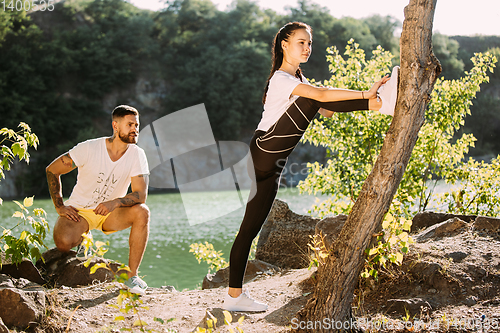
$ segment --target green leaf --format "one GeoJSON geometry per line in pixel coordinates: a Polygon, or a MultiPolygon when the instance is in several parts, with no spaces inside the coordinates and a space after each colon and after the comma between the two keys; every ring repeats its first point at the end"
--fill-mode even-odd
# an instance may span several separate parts
{"type": "Polygon", "coordinates": [[[23,159],[25,154],[25,150],[18,141],[11,146],[11,147],[13,154],[18,156],[21,161],[23,159]]]}
{"type": "Polygon", "coordinates": [[[162,323],[160,324],[164,324],[164,320],[160,318],[156,317],[155,316],[153,320],[162,323]]]}
{"type": "Polygon", "coordinates": [[[23,211],[27,213],[29,213],[29,212],[22,204],[15,200],[12,201],[17,204],[21,209],[23,211]]]}
{"type": "Polygon", "coordinates": [[[33,195],[32,197],[28,197],[24,199],[23,204],[26,207],[31,207],[33,205],[34,197],[33,195]]]}
{"type": "Polygon", "coordinates": [[[143,320],[136,320],[135,322],[134,320],[133,327],[141,326],[145,326],[148,324],[143,320]]]}
{"type": "Polygon", "coordinates": [[[102,268],[107,268],[105,263],[98,263],[94,265],[93,265],[90,270],[90,274],[94,274],[97,270],[97,269],[102,268]]]}
{"type": "Polygon", "coordinates": [[[402,263],[403,259],[403,255],[400,253],[396,253],[396,259],[397,263],[400,263],[398,264],[402,263]]]}
{"type": "Polygon", "coordinates": [[[24,214],[22,212],[18,211],[17,211],[11,216],[16,218],[18,217],[21,218],[24,218],[24,214]]]}
{"type": "Polygon", "coordinates": [[[388,220],[384,220],[382,223],[382,227],[383,229],[387,229],[389,227],[390,223],[388,220]]]}

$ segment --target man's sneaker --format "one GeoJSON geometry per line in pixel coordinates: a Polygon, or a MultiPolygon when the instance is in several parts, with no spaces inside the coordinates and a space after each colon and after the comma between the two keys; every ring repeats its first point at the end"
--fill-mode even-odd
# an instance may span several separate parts
{"type": "MultiPolygon", "coordinates": [[[[85,238],[77,247],[76,252],[76,257],[79,258],[85,258],[85,259],[91,256],[92,256],[91,246],[89,246],[87,250],[84,244],[86,242],[85,238]]],[[[92,239],[92,235],[90,231],[87,234],[87,238],[88,236],[91,240],[92,239]]]]}
{"type": "Polygon", "coordinates": [[[231,297],[229,294],[226,294],[222,308],[229,311],[254,312],[259,312],[266,311],[268,307],[267,305],[256,301],[250,297],[249,291],[245,291],[236,298],[231,297]]]}
{"type": "Polygon", "coordinates": [[[142,279],[137,276],[132,276],[134,277],[131,277],[124,283],[126,287],[128,287],[130,292],[138,294],[144,295],[146,290],[148,286],[142,279]]]}
{"type": "Polygon", "coordinates": [[[398,80],[399,66],[395,66],[392,71],[392,73],[389,81],[383,85],[379,87],[377,93],[378,97],[382,100],[382,106],[379,111],[380,113],[393,116],[396,102],[397,98],[398,88],[398,80]]]}

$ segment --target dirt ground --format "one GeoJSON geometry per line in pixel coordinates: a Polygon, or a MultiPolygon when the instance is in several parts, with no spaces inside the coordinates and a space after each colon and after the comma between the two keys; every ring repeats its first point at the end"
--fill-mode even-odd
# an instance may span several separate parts
{"type": "MultiPolygon", "coordinates": [[[[393,267],[381,273],[378,282],[363,280],[356,291],[353,306],[353,312],[359,325],[367,332],[500,332],[500,235],[496,233],[482,233],[467,227],[454,236],[432,239],[414,244],[401,267],[393,267]]],[[[127,315],[109,305],[116,305],[119,292],[119,283],[107,283],[81,288],[61,288],[50,290],[51,308],[46,319],[36,330],[46,332],[118,332],[125,327],[139,333],[139,328],[131,326],[139,317],[148,324],[146,328],[161,332],[193,332],[199,327],[206,327],[207,311],[217,319],[217,332],[229,332],[229,327],[223,324],[223,314],[220,308],[226,289],[177,291],[166,288],[151,288],[140,299],[147,308],[134,315],[131,310],[127,315]],[[124,320],[114,321],[115,317],[123,315],[124,320]],[[165,323],[158,321],[154,318],[161,318],[165,323]]],[[[234,324],[243,314],[244,318],[240,325],[232,324],[232,328],[239,327],[246,333],[257,332],[288,332],[300,325],[293,321],[294,316],[306,303],[314,285],[314,279],[310,278],[312,270],[302,269],[283,271],[272,276],[263,275],[246,285],[253,297],[269,304],[269,310],[263,313],[232,313],[234,324]]],[[[306,328],[308,323],[300,323],[306,328]]]]}

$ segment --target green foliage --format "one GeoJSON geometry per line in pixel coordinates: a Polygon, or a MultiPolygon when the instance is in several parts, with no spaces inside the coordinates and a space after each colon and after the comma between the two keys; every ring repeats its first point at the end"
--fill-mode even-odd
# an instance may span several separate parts
{"type": "MultiPolygon", "coordinates": [[[[223,257],[223,253],[220,251],[216,251],[212,243],[208,243],[206,240],[204,244],[200,243],[196,243],[190,244],[190,248],[189,252],[194,254],[199,263],[203,261],[209,264],[208,272],[209,274],[213,271],[215,272],[219,270],[229,266],[229,264],[223,257]]],[[[256,248],[258,241],[258,235],[252,242],[250,251],[249,256],[249,260],[255,259],[256,248]]]]}
{"type": "MultiPolygon", "coordinates": [[[[0,239],[0,252],[5,253],[6,259],[11,259],[13,263],[18,264],[25,258],[35,261],[41,258],[40,248],[47,248],[44,242],[49,227],[45,218],[46,214],[44,210],[39,208],[34,208],[31,212],[27,209],[33,205],[34,197],[24,199],[23,203],[13,201],[19,206],[20,210],[13,213],[13,218],[19,218],[19,222],[12,228],[6,228],[1,226],[3,230],[0,239]],[[19,227],[22,229],[19,236],[14,235],[14,232],[19,227]]],[[[30,155],[28,149],[30,146],[36,149],[39,143],[38,138],[31,130],[28,124],[21,122],[18,127],[22,128],[17,132],[13,130],[5,128],[0,129],[0,134],[2,138],[0,142],[1,153],[0,172],[0,181],[5,178],[4,170],[8,171],[16,158],[20,161],[24,160],[28,164],[30,160],[30,155]],[[10,142],[10,147],[4,143],[10,142]]],[[[3,201],[0,197],[0,205],[3,201]]]]}
{"type": "Polygon", "coordinates": [[[5,10],[7,11],[2,10],[1,12],[0,10],[0,46],[1,46],[7,35],[11,30],[14,25],[14,24],[23,19],[27,16],[25,11],[13,11],[5,10]]]}
{"type": "Polygon", "coordinates": [[[414,243],[409,234],[411,227],[412,221],[403,217],[394,216],[388,213],[382,223],[382,230],[377,237],[377,242],[373,247],[365,251],[367,256],[366,260],[365,269],[361,274],[361,277],[367,278],[371,276],[376,280],[378,280],[378,270],[380,267],[387,268],[387,263],[401,265],[404,254],[408,253],[410,244],[414,243]]]}
{"type": "MultiPolygon", "coordinates": [[[[470,114],[471,101],[479,90],[480,84],[489,81],[487,73],[493,71],[496,58],[490,54],[477,53],[472,59],[474,67],[459,80],[447,80],[440,78],[436,81],[426,113],[426,121],[420,131],[419,136],[390,210],[382,225],[383,229],[376,245],[367,252],[367,264],[362,276],[378,277],[377,267],[385,267],[386,262],[400,263],[410,241],[407,233],[410,227],[409,221],[415,212],[425,210],[433,199],[433,190],[439,178],[453,184],[462,180],[468,188],[452,193],[445,198],[451,210],[467,209],[481,212],[494,211],[498,205],[494,194],[497,189],[493,177],[495,167],[471,162],[464,164],[464,157],[475,140],[473,134],[465,134],[454,140],[454,135],[464,124],[464,118],[470,114]],[[475,171],[465,172],[473,166],[475,171]]],[[[302,141],[326,147],[328,160],[326,164],[309,163],[310,173],[306,179],[298,185],[301,192],[328,194],[329,198],[314,205],[310,211],[322,216],[330,214],[348,213],[358,196],[364,182],[371,170],[378,155],[391,119],[376,112],[363,111],[351,113],[336,113],[330,118],[315,119],[306,132],[302,141]]],[[[379,47],[375,50],[371,59],[366,61],[365,53],[351,40],[347,45],[345,53],[346,59],[342,58],[336,48],[330,49],[328,59],[332,76],[324,85],[333,87],[366,90],[388,70],[393,55],[379,47]]]]}
{"type": "MultiPolygon", "coordinates": [[[[2,159],[0,163],[0,180],[5,178],[4,170],[8,171],[17,156],[20,161],[25,160],[27,164],[29,161],[30,155],[28,151],[29,145],[37,149],[39,143],[38,138],[35,133],[31,133],[31,128],[26,123],[22,122],[17,126],[21,128],[18,132],[7,128],[0,129],[0,136],[3,136],[0,142],[0,147],[1,151],[0,155],[2,159]],[[10,142],[11,144],[10,148],[3,143],[6,142],[10,142]]],[[[1,198],[0,203],[1,205],[1,198]]]]}
{"type": "Polygon", "coordinates": [[[446,205],[449,213],[473,215],[496,216],[500,215],[500,199],[498,196],[500,189],[500,155],[489,163],[483,161],[479,162],[471,158],[467,162],[452,170],[448,173],[446,179],[449,184],[460,184],[457,188],[451,190],[443,194],[440,201],[446,205]]]}
{"type": "Polygon", "coordinates": [[[401,28],[402,26],[401,22],[390,16],[373,15],[364,19],[364,21],[369,27],[370,31],[376,39],[376,43],[384,49],[389,51],[395,55],[399,54],[399,41],[397,37],[395,37],[394,33],[397,28],[401,28]]]}
{"type": "Polygon", "coordinates": [[[166,114],[195,104],[204,103],[216,138],[227,139],[238,137],[241,128],[250,123],[256,124],[261,113],[261,100],[264,82],[269,70],[269,47],[267,41],[273,39],[269,28],[271,19],[254,4],[247,1],[238,1],[233,4],[233,8],[227,12],[219,12],[210,1],[192,0],[188,1],[175,1],[159,18],[161,26],[165,52],[164,57],[166,62],[183,59],[182,66],[165,66],[166,75],[176,78],[172,93],[165,98],[166,114]]]}
{"type": "MultiPolygon", "coordinates": [[[[217,325],[217,318],[210,313],[210,311],[207,311],[206,328],[197,327],[194,332],[199,333],[215,333],[217,330],[216,323],[217,325]]],[[[228,311],[224,310],[223,312],[224,316],[224,323],[227,329],[231,333],[237,332],[241,333],[245,332],[238,326],[245,320],[245,316],[241,316],[236,323],[236,332],[232,325],[233,321],[232,315],[228,311]]]]}
{"type": "Polygon", "coordinates": [[[483,36],[453,36],[449,38],[458,42],[460,46],[458,53],[458,58],[464,62],[465,70],[469,70],[474,66],[470,59],[475,53],[480,52],[487,52],[490,48],[500,47],[500,36],[483,36]]]}
{"type": "Polygon", "coordinates": [[[131,103],[142,99],[131,100],[130,93],[139,79],[146,79],[153,86],[160,83],[166,87],[161,106],[139,111],[144,112],[150,117],[159,117],[199,103],[205,103],[215,137],[219,140],[239,140],[255,129],[262,112],[262,95],[271,64],[270,50],[273,37],[281,26],[292,19],[310,23],[314,30],[314,52],[304,68],[307,77],[324,78],[328,77],[328,67],[324,60],[328,45],[344,45],[349,38],[356,37],[363,47],[369,48],[378,43],[385,45],[394,34],[395,19],[386,18],[366,20],[337,19],[324,8],[309,1],[302,1],[288,9],[284,15],[260,7],[254,2],[247,0],[236,0],[224,11],[220,10],[209,0],[175,0],[166,2],[164,10],[156,12],[141,10],[124,0],[72,0],[57,2],[49,20],[46,12],[16,13],[0,12],[0,125],[12,128],[22,121],[29,123],[44,144],[35,156],[33,167],[35,171],[20,177],[24,193],[46,194],[43,170],[52,159],[62,153],[57,147],[76,145],[78,131],[92,127],[96,129],[96,135],[109,135],[109,103],[131,103]]]}
{"type": "MultiPolygon", "coordinates": [[[[455,138],[460,136],[464,133],[472,133],[477,140],[475,143],[474,148],[471,148],[470,155],[475,156],[487,156],[487,158],[495,156],[495,152],[500,152],[500,132],[497,130],[500,125],[500,98],[482,92],[479,94],[471,107],[471,112],[472,116],[466,118],[464,127],[462,128],[455,134],[455,138]]],[[[487,87],[491,91],[490,89],[496,89],[494,87],[487,87]]],[[[496,58],[500,60],[500,53],[496,58]]]]}
{"type": "MultiPolygon", "coordinates": [[[[13,217],[19,218],[19,222],[12,228],[7,229],[2,226],[3,230],[0,240],[0,252],[4,252],[7,260],[11,259],[12,263],[19,264],[25,257],[35,262],[42,258],[41,253],[42,248],[48,249],[44,242],[49,227],[46,218],[46,214],[44,210],[40,208],[34,208],[31,212],[27,209],[33,205],[34,197],[24,199],[23,203],[13,201],[20,207],[19,211],[14,212],[13,217]],[[19,226],[22,230],[19,236],[15,236],[13,233],[19,226]]],[[[0,268],[2,263],[0,260],[0,268]]]]}
{"type": "MultiPolygon", "coordinates": [[[[437,80],[426,114],[426,123],[422,126],[419,137],[395,198],[401,204],[404,217],[409,218],[415,211],[424,211],[431,200],[433,184],[428,181],[446,177],[447,172],[455,169],[461,162],[475,140],[471,134],[465,134],[455,142],[452,137],[464,123],[465,116],[470,113],[471,100],[479,89],[480,84],[488,81],[487,71],[492,70],[497,59],[488,54],[478,54],[473,60],[476,66],[462,78],[458,80],[437,80]]],[[[329,159],[324,167],[317,162],[309,164],[311,172],[306,179],[298,185],[300,192],[328,194],[330,198],[314,206],[312,211],[322,216],[332,213],[347,213],[356,199],[363,183],[371,170],[382,145],[391,118],[372,111],[371,112],[337,113],[331,118],[315,119],[303,137],[303,141],[326,147],[329,159]]],[[[331,63],[332,79],[323,83],[328,86],[360,90],[369,88],[374,81],[388,71],[392,54],[379,48],[375,50],[372,59],[367,61],[363,50],[359,49],[358,45],[351,41],[346,48],[347,61],[343,59],[335,48],[330,50],[331,54],[327,60],[331,63]]]]}
{"type": "Polygon", "coordinates": [[[322,266],[326,263],[326,259],[329,255],[329,251],[326,247],[323,234],[315,234],[309,236],[312,242],[308,243],[309,253],[308,255],[310,263],[308,269],[310,269],[313,267],[318,267],[322,266]]]}
{"type": "Polygon", "coordinates": [[[206,240],[204,244],[200,243],[196,243],[190,244],[190,248],[189,252],[194,254],[199,263],[203,261],[210,265],[208,270],[210,274],[211,271],[217,271],[228,266],[229,265],[222,256],[224,254],[220,251],[215,251],[213,244],[209,243],[206,240]]]}
{"type": "MultiPolygon", "coordinates": [[[[318,192],[332,196],[325,201],[314,206],[312,211],[322,217],[330,213],[345,213],[349,211],[352,204],[356,199],[359,191],[377,156],[391,119],[374,112],[365,111],[350,113],[336,113],[330,118],[314,119],[303,137],[302,141],[326,147],[328,160],[327,165],[321,165],[317,162],[307,164],[311,171],[307,178],[298,185],[301,193],[317,194],[318,192]],[[350,199],[350,204],[339,205],[335,203],[340,199],[350,199]]],[[[346,48],[347,61],[343,58],[335,47],[328,50],[329,54],[328,59],[332,74],[331,79],[322,83],[326,86],[359,90],[366,90],[370,88],[372,83],[389,71],[392,55],[380,47],[373,51],[373,57],[367,61],[364,51],[351,39],[346,48]]]]}
{"type": "Polygon", "coordinates": [[[471,59],[475,66],[461,78],[457,80],[450,80],[438,79],[435,84],[426,114],[426,122],[422,127],[416,144],[397,194],[396,199],[403,203],[410,210],[413,202],[409,198],[415,198],[417,202],[417,211],[424,211],[432,200],[433,189],[439,179],[447,179],[452,172],[463,164],[464,158],[470,147],[474,145],[475,139],[472,134],[464,134],[458,139],[454,138],[455,133],[464,125],[465,117],[470,114],[470,108],[473,99],[480,88],[480,84],[490,81],[487,72],[492,72],[497,59],[490,54],[478,54],[471,59]]]}
{"type": "Polygon", "coordinates": [[[464,62],[458,58],[459,44],[456,40],[452,39],[447,36],[440,34],[433,34],[433,51],[438,59],[439,59],[443,70],[441,75],[448,79],[455,79],[459,78],[462,74],[464,70],[464,62]]]}

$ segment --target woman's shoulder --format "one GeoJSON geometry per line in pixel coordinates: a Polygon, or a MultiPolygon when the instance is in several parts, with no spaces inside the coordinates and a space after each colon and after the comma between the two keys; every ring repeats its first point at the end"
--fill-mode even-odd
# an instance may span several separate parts
{"type": "Polygon", "coordinates": [[[270,80],[270,83],[287,82],[307,83],[307,79],[302,75],[302,81],[301,79],[286,72],[281,70],[277,70],[273,75],[270,80]]]}

